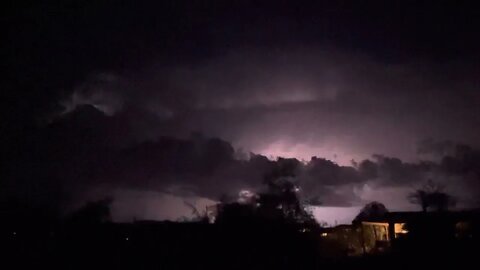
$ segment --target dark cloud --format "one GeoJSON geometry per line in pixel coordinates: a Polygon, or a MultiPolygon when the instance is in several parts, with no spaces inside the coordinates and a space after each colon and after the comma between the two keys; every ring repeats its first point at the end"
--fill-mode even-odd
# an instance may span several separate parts
{"type": "Polygon", "coordinates": [[[231,144],[223,140],[205,137],[200,134],[193,134],[187,138],[159,137],[154,140],[138,141],[130,121],[136,122],[135,118],[127,118],[123,112],[110,117],[91,105],[83,105],[58,117],[47,125],[26,136],[20,150],[13,154],[8,167],[10,174],[8,180],[11,189],[4,192],[14,199],[26,199],[35,202],[69,205],[87,196],[90,191],[100,188],[107,190],[122,189],[158,191],[183,196],[193,195],[217,200],[223,195],[236,195],[242,189],[259,191],[265,188],[265,181],[283,177],[292,177],[301,185],[307,187],[304,193],[306,199],[322,194],[322,198],[335,194],[331,187],[360,181],[355,176],[355,170],[350,167],[341,167],[329,161],[317,158],[305,164],[296,159],[285,159],[269,160],[265,156],[252,154],[246,159],[238,159],[231,144]],[[53,189],[58,196],[55,200],[51,195],[53,189]],[[29,171],[22,170],[23,166],[27,166],[29,171]],[[322,186],[332,186],[325,190],[322,186]]]}
{"type": "Polygon", "coordinates": [[[91,104],[111,115],[125,108],[148,113],[138,118],[138,127],[135,131],[139,137],[153,139],[159,136],[186,136],[195,130],[231,141],[235,146],[266,155],[282,155],[307,159],[314,155],[320,155],[347,165],[351,159],[364,159],[375,153],[398,156],[404,160],[417,161],[416,142],[426,137],[459,141],[478,147],[479,128],[478,63],[477,41],[470,33],[477,18],[470,13],[468,7],[444,4],[433,10],[428,6],[418,5],[414,11],[407,5],[399,5],[393,9],[383,5],[354,6],[350,8],[332,3],[301,5],[282,3],[198,3],[142,3],[113,6],[107,0],[78,6],[62,3],[28,4],[9,7],[7,19],[9,42],[5,52],[8,74],[4,86],[8,106],[2,106],[5,127],[23,133],[22,127],[63,111],[67,111],[80,104],[91,104]]]}
{"type": "Polygon", "coordinates": [[[87,198],[90,192],[99,189],[112,194],[117,189],[168,193],[178,196],[194,196],[217,200],[225,195],[233,197],[241,190],[262,191],[269,179],[286,178],[300,186],[300,194],[305,201],[328,206],[346,206],[362,204],[362,195],[358,193],[366,183],[378,189],[396,187],[411,188],[433,178],[455,189],[470,189],[478,186],[479,178],[478,166],[480,161],[478,151],[463,145],[457,145],[454,155],[444,156],[440,163],[432,162],[409,163],[396,158],[377,155],[371,160],[364,160],[349,166],[342,166],[323,158],[312,157],[310,161],[301,161],[294,158],[279,158],[273,161],[262,155],[253,154],[243,159],[239,159],[233,146],[224,140],[206,137],[195,133],[186,138],[159,137],[154,140],[139,140],[134,131],[136,118],[125,117],[129,112],[120,113],[110,116],[90,105],[83,105],[57,117],[50,123],[25,137],[22,151],[18,152],[10,162],[10,178],[6,178],[10,188],[5,190],[5,197],[31,200],[31,203],[60,203],[67,207],[87,198]],[[23,166],[28,166],[28,171],[22,170],[23,166]]]}
{"type": "Polygon", "coordinates": [[[434,156],[438,162],[438,169],[445,173],[461,176],[465,178],[473,178],[480,179],[480,173],[479,169],[480,161],[480,152],[478,149],[468,145],[454,142],[449,140],[445,141],[436,141],[432,139],[428,139],[419,143],[419,150],[422,154],[434,156]]]}
{"type": "Polygon", "coordinates": [[[71,95],[62,100],[68,111],[80,104],[91,104],[108,113],[113,114],[124,106],[148,112],[150,116],[150,124],[142,126],[137,130],[138,135],[153,138],[161,135],[186,136],[193,131],[198,131],[227,139],[236,146],[267,155],[279,155],[308,159],[314,155],[320,155],[347,165],[351,159],[365,159],[375,153],[392,154],[408,161],[418,161],[417,142],[427,137],[458,140],[477,146],[477,138],[480,134],[477,117],[480,100],[476,94],[476,80],[473,74],[457,74],[462,68],[453,63],[433,66],[434,62],[422,62],[418,59],[390,64],[379,61],[368,55],[324,47],[297,46],[274,50],[259,48],[233,48],[210,58],[188,63],[181,62],[173,64],[154,64],[134,72],[129,71],[94,73],[87,79],[74,88],[71,95]],[[443,74],[450,74],[450,78],[444,78],[443,74]]]}
{"type": "Polygon", "coordinates": [[[473,205],[479,180],[480,95],[478,39],[476,34],[479,18],[468,5],[428,4],[405,5],[325,3],[294,4],[281,1],[241,1],[233,3],[177,1],[143,2],[113,6],[109,0],[82,4],[50,1],[46,3],[21,3],[5,7],[6,41],[1,51],[5,73],[1,82],[0,145],[5,154],[0,165],[6,188],[2,192],[2,199],[61,205],[99,189],[162,192],[186,196],[193,194],[213,199],[245,189],[260,190],[268,177],[293,177],[301,186],[304,199],[330,205],[350,205],[363,203],[369,193],[399,194],[431,178],[443,183],[454,193],[465,196],[464,205],[473,205]]]}
{"type": "MultiPolygon", "coordinates": [[[[412,183],[416,183],[420,182],[429,177],[430,173],[435,169],[435,164],[427,161],[421,161],[417,163],[410,163],[402,161],[401,159],[379,155],[374,155],[376,171],[376,178],[381,180],[383,184],[392,186],[399,185],[403,185],[412,183]]],[[[362,162],[361,165],[366,163],[362,162]]],[[[370,170],[373,168],[369,168],[370,170]]]]}

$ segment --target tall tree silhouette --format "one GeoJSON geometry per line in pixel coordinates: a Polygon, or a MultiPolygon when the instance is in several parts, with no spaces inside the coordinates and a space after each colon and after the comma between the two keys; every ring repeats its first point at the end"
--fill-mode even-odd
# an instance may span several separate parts
{"type": "Polygon", "coordinates": [[[416,190],[408,195],[408,198],[411,203],[414,204],[420,205],[423,212],[427,212],[429,210],[442,211],[446,211],[449,207],[454,206],[456,202],[454,197],[444,192],[444,187],[440,185],[435,183],[431,179],[421,188],[416,190]]]}

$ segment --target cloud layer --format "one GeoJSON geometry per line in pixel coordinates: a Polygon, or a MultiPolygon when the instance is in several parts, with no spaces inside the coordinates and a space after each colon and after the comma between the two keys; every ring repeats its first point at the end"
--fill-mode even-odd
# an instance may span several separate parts
{"type": "Polygon", "coordinates": [[[308,159],[314,155],[321,155],[345,165],[349,164],[351,159],[365,159],[374,154],[394,155],[409,161],[415,161],[419,159],[416,147],[417,142],[429,137],[439,140],[461,141],[478,147],[480,97],[477,90],[478,82],[469,64],[452,62],[440,64],[413,59],[397,63],[386,63],[366,55],[327,47],[312,47],[295,45],[276,50],[257,48],[238,48],[229,50],[210,58],[189,63],[163,63],[160,59],[154,64],[134,72],[94,73],[75,88],[73,94],[64,100],[68,110],[79,104],[91,104],[110,114],[122,108],[140,110],[148,113],[150,122],[140,124],[136,132],[142,137],[154,138],[160,135],[184,136],[197,131],[213,136],[225,138],[237,147],[268,155],[287,156],[308,159]]]}
{"type": "Polygon", "coordinates": [[[147,201],[163,203],[175,200],[154,200],[156,194],[175,194],[179,196],[197,196],[215,199],[223,193],[234,194],[240,189],[260,190],[264,178],[280,171],[293,175],[302,187],[302,199],[334,206],[362,204],[370,200],[382,200],[389,207],[405,209],[404,196],[413,188],[430,178],[442,183],[454,194],[462,197],[463,205],[474,206],[478,182],[478,150],[480,146],[479,42],[477,31],[479,18],[467,4],[409,5],[352,4],[317,1],[307,4],[273,1],[212,1],[207,3],[195,1],[136,1],[134,7],[100,0],[72,6],[64,1],[48,3],[27,3],[5,7],[6,41],[1,51],[5,73],[1,83],[0,129],[2,200],[44,205],[54,210],[99,194],[113,193],[129,202],[144,192],[147,201]]]}
{"type": "MultiPolygon", "coordinates": [[[[285,177],[299,185],[301,198],[307,203],[326,206],[358,206],[370,200],[386,200],[387,206],[401,207],[407,205],[406,194],[430,179],[445,185],[448,191],[458,198],[460,207],[476,207],[478,203],[480,152],[468,146],[449,142],[437,142],[430,140],[422,142],[420,149],[423,153],[437,156],[437,161],[407,162],[397,158],[375,155],[370,159],[355,162],[349,166],[343,166],[322,157],[313,157],[306,162],[293,158],[280,158],[272,160],[262,155],[251,153],[247,155],[236,150],[229,142],[195,133],[185,138],[163,137],[139,140],[136,127],[136,118],[130,115],[131,111],[123,111],[110,116],[92,105],[83,105],[61,115],[48,124],[25,137],[21,151],[12,152],[8,165],[7,189],[3,189],[2,198],[49,206],[55,205],[62,211],[85,200],[92,198],[93,194],[117,196],[119,206],[133,200],[129,194],[142,194],[154,201],[152,194],[169,194],[182,198],[203,198],[215,201],[225,196],[234,198],[241,190],[262,191],[266,179],[285,177]],[[383,197],[382,192],[397,195],[383,197]]],[[[171,205],[175,210],[180,205],[171,205]]],[[[118,216],[126,216],[120,212],[118,216]]]]}

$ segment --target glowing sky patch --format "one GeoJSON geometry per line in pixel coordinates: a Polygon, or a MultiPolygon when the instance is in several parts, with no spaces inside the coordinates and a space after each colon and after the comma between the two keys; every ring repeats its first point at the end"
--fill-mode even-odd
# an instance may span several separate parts
{"type": "Polygon", "coordinates": [[[352,159],[355,159],[355,155],[345,152],[341,148],[330,145],[327,145],[323,147],[309,145],[309,144],[290,142],[286,140],[278,140],[265,147],[258,150],[258,153],[262,154],[273,159],[279,157],[283,157],[296,158],[302,160],[308,161],[314,156],[321,157],[332,161],[340,165],[346,166],[351,165],[352,159]]]}
{"type": "Polygon", "coordinates": [[[360,211],[361,207],[325,207],[319,206],[321,207],[312,207],[312,213],[315,219],[320,223],[327,223],[329,227],[341,224],[350,224],[355,217],[360,211]]]}

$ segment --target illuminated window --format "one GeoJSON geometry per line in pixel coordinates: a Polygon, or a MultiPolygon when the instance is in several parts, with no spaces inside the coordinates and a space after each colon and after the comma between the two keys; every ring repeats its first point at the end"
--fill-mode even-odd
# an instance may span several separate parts
{"type": "Polygon", "coordinates": [[[401,235],[407,234],[408,232],[408,231],[405,227],[405,223],[395,223],[394,225],[394,229],[395,237],[397,238],[401,235]]]}

